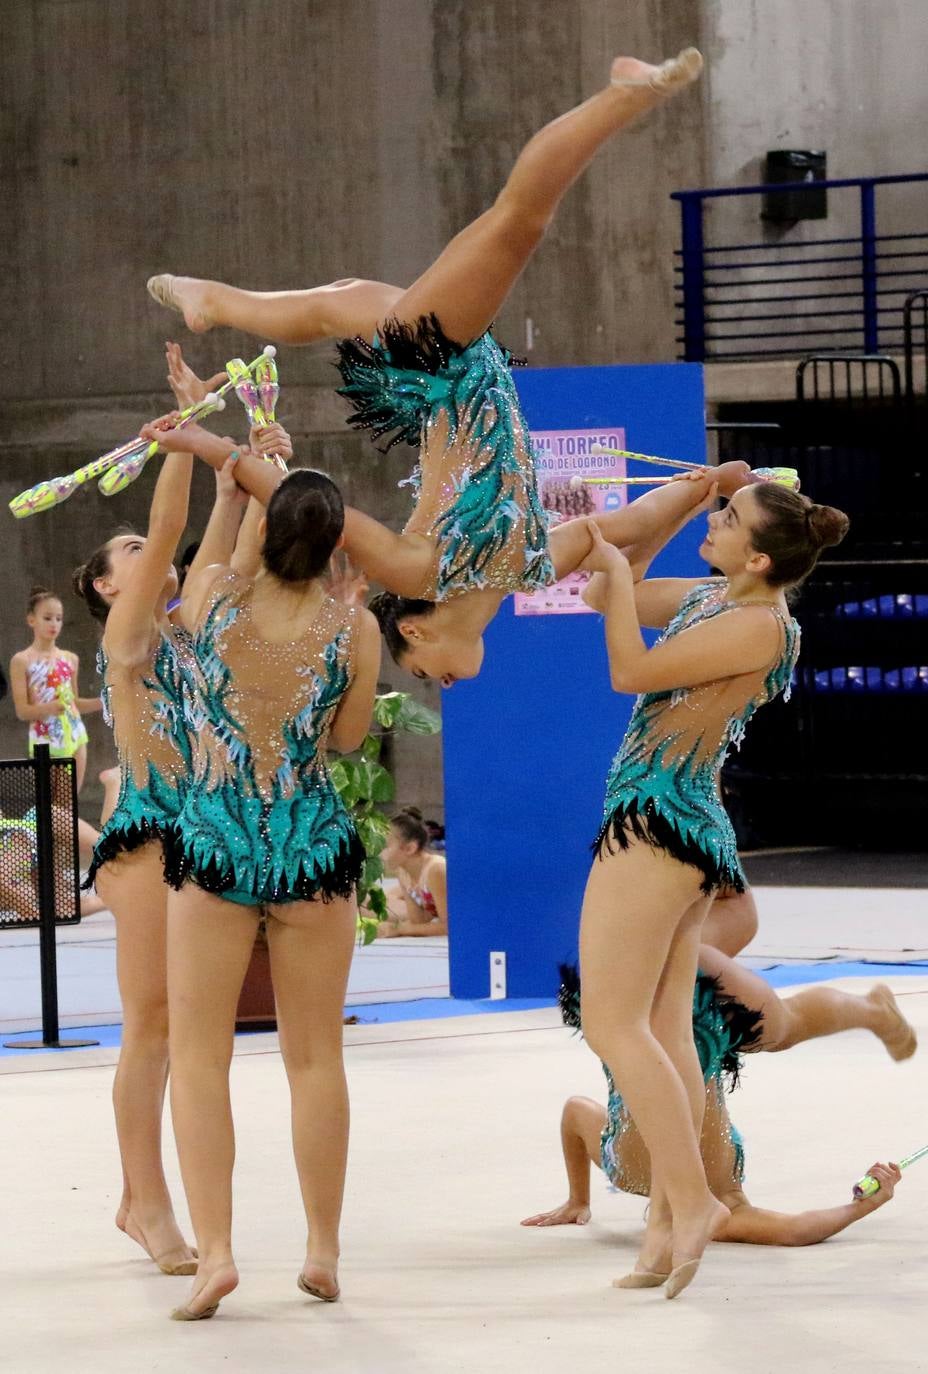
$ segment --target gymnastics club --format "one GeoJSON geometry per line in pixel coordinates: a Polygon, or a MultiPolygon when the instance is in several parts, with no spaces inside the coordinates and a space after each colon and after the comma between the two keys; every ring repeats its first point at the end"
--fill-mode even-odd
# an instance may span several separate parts
{"type": "MultiPolygon", "coordinates": [[[[277,365],[272,354],[260,360],[254,374],[254,381],[246,369],[237,367],[237,359],[228,365],[229,376],[235,387],[236,394],[245,409],[252,427],[262,428],[274,423],[276,418],[276,403],[280,393],[277,365]]],[[[274,462],[284,473],[288,471],[285,460],[279,455],[265,455],[267,461],[274,462]]]]}
{"type": "Polygon", "coordinates": [[[101,456],[71,474],[44,481],[21,493],[8,503],[13,516],[21,519],[52,508],[68,499],[78,487],[99,476],[120,461],[148,447],[148,441],[136,438],[101,456]]]}
{"type": "MultiPolygon", "coordinates": [[[[208,393],[202,401],[184,410],[178,422],[178,427],[192,421],[198,421],[225,407],[224,395],[236,385],[236,379],[248,375],[276,355],[276,347],[269,343],[257,358],[247,365],[240,359],[232,359],[225,366],[230,379],[215,392],[208,393]]],[[[144,451],[127,457],[107,472],[98,485],[102,494],[109,497],[126,489],[139,475],[148,461],[158,450],[157,442],[143,441],[144,451]]]]}
{"type": "Polygon", "coordinates": [[[652,464],[691,470],[699,470],[705,465],[682,460],[675,460],[657,456],[599,446],[594,446],[591,450],[591,454],[628,458],[652,464]]]}
{"type": "MultiPolygon", "coordinates": [[[[878,1180],[868,1173],[855,1183],[852,1190],[855,1200],[863,1200],[876,1194],[881,1189],[878,1180]]],[[[898,1169],[903,1170],[924,1156],[928,1155],[928,1146],[925,1146],[898,1162],[898,1169]]]]}
{"type": "MultiPolygon", "coordinates": [[[[15,518],[24,518],[50,509],[66,501],[77,488],[122,464],[133,474],[123,481],[118,477],[104,493],[108,495],[120,490],[138,475],[147,460],[157,450],[157,446],[137,437],[98,457],[70,474],[41,482],[10,500],[9,507],[15,518]]],[[[215,393],[210,393],[195,407],[187,408],[181,419],[199,418],[223,407],[222,395],[232,384],[225,384],[215,393]]],[[[249,366],[256,367],[263,357],[275,355],[276,349],[269,344],[262,354],[249,366]]]]}

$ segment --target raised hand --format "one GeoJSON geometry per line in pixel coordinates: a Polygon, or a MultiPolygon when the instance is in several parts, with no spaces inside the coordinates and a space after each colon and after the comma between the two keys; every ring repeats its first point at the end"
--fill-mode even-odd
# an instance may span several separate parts
{"type": "Polygon", "coordinates": [[[180,345],[169,340],[165,346],[168,369],[168,383],[181,409],[198,404],[205,399],[206,395],[227,380],[227,374],[223,371],[206,380],[199,378],[184,360],[180,345]]]}
{"type": "Polygon", "coordinates": [[[293,456],[292,442],[289,434],[279,423],[275,422],[267,426],[251,428],[249,435],[249,448],[259,456],[267,458],[278,457],[289,463],[293,456]]]}
{"type": "Polygon", "coordinates": [[[216,501],[228,506],[237,506],[245,507],[250,499],[248,494],[237,483],[235,477],[235,464],[236,460],[231,457],[225,461],[221,468],[214,469],[216,485],[216,501]]]}
{"type": "Polygon", "coordinates": [[[330,563],[328,585],[329,595],[349,606],[363,606],[369,589],[369,584],[363,572],[354,567],[345,553],[336,553],[330,563]]]}
{"type": "Polygon", "coordinates": [[[155,443],[166,452],[187,453],[196,454],[199,441],[208,434],[202,427],[194,423],[188,423],[181,427],[176,426],[181,414],[175,410],[144,426],[140,432],[140,437],[155,443]]]}
{"type": "Polygon", "coordinates": [[[592,549],[580,566],[582,570],[593,572],[612,573],[625,571],[631,581],[632,571],[627,559],[620,549],[605,540],[595,519],[589,518],[587,524],[592,542],[592,549]]]}

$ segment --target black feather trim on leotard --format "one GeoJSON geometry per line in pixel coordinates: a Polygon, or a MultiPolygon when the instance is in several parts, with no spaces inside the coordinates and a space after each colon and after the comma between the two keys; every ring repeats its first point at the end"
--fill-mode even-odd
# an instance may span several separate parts
{"type": "MultiPolygon", "coordinates": [[[[310,871],[301,864],[295,881],[271,889],[260,885],[256,875],[253,894],[255,905],[318,900],[327,903],[337,898],[349,899],[353,894],[361,877],[367,853],[353,827],[329,867],[310,871]]],[[[179,890],[189,879],[205,890],[221,896],[238,890],[235,872],[231,865],[223,867],[212,858],[206,865],[194,863],[184,839],[181,827],[174,826],[164,836],[165,880],[172,887],[179,890]]]]}
{"type": "MultiPolygon", "coordinates": [[[[344,382],[337,392],[349,401],[356,413],[348,418],[349,426],[370,429],[374,439],[391,435],[381,451],[386,452],[400,441],[418,447],[424,422],[437,399],[435,385],[430,381],[446,372],[453,361],[463,355],[471,345],[458,343],[445,333],[437,316],[433,312],[409,323],[390,318],[379,328],[376,341],[371,343],[360,337],[343,339],[336,344],[338,356],[336,365],[344,382]]],[[[524,362],[502,348],[502,359],[505,365],[516,366],[524,362]]]]}
{"type": "Polygon", "coordinates": [[[613,853],[612,842],[616,843],[623,851],[628,849],[632,839],[643,841],[652,847],[665,850],[680,862],[698,869],[703,875],[701,890],[707,895],[723,885],[739,893],[745,890],[743,874],[720,862],[694,841],[683,836],[672,822],[654,809],[647,809],[642,814],[634,800],[626,807],[619,806],[605,820],[591,848],[598,857],[603,858],[604,852],[613,853]]]}
{"type": "Polygon", "coordinates": [[[115,859],[121,854],[132,853],[155,839],[163,844],[164,832],[160,825],[147,821],[138,822],[134,821],[125,827],[109,829],[104,831],[94,848],[89,868],[86,877],[81,885],[82,890],[87,890],[93,886],[96,874],[101,867],[115,859]]]}
{"type": "MultiPolygon", "coordinates": [[[[731,1091],[739,1084],[742,1055],[758,1051],[763,1034],[763,1014],[722,991],[719,979],[699,970],[697,974],[693,1002],[693,1033],[703,1072],[720,1075],[731,1091]]],[[[560,980],[558,1000],[564,1025],[571,1029],[581,1031],[581,987],[579,971],[575,965],[561,964],[559,968],[560,980]]]]}

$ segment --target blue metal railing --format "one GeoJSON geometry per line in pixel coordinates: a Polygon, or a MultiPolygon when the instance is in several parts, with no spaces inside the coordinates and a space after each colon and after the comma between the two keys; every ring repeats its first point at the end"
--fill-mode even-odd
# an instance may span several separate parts
{"type": "MultiPolygon", "coordinates": [[[[877,230],[877,190],[881,186],[928,183],[928,173],[680,191],[671,196],[681,204],[682,246],[676,253],[677,325],[683,328],[677,339],[686,361],[738,361],[797,356],[822,349],[871,353],[903,347],[903,298],[928,286],[928,229],[880,235],[877,230]],[[779,189],[793,193],[857,190],[860,231],[854,236],[796,241],[708,244],[705,202],[732,197],[761,197],[779,189]]],[[[921,205],[912,218],[928,226],[928,204],[921,205]]]]}

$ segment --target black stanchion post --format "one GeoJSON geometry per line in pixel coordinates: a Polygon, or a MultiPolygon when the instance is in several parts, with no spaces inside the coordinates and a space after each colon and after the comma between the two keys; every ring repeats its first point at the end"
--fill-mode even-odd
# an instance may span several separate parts
{"type": "MultiPolygon", "coordinates": [[[[42,1038],[7,1042],[8,1048],[63,1048],[93,1046],[100,1042],[91,1039],[61,1038],[59,1032],[57,977],[55,863],[50,750],[48,744],[36,744],[34,754],[38,901],[40,918],[39,933],[42,1012],[42,1038]]],[[[72,823],[68,834],[76,836],[76,799],[71,762],[71,797],[72,823]]],[[[77,850],[72,838],[72,865],[76,868],[77,850]]]]}

